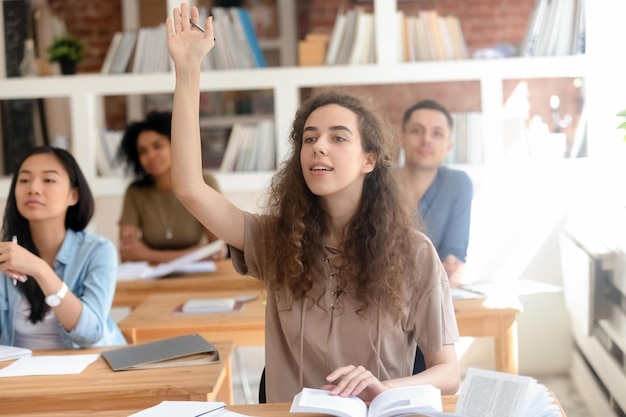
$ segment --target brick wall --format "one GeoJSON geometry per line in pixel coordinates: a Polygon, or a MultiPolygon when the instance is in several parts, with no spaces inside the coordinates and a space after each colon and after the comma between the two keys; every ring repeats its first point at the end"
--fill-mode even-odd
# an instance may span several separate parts
{"type": "MultiPolygon", "coordinates": [[[[442,15],[453,14],[460,18],[464,35],[470,52],[502,42],[518,44],[523,40],[535,0],[433,0],[417,2],[400,1],[397,6],[406,13],[415,14],[419,9],[436,10],[442,15]]],[[[121,29],[121,0],[48,0],[52,9],[65,20],[69,31],[85,41],[86,59],[78,67],[78,72],[98,72],[114,32],[121,29]]],[[[367,87],[384,103],[393,122],[399,122],[404,109],[420,99],[431,98],[439,100],[452,111],[480,111],[479,83],[475,82],[457,82],[399,85],[371,86],[367,87]]],[[[568,113],[572,115],[575,122],[580,110],[581,100],[580,90],[574,87],[571,79],[554,80],[529,80],[531,113],[538,114],[545,120],[550,119],[549,98],[552,94],[560,95],[562,114],[568,113]]],[[[298,38],[303,39],[306,33],[314,31],[330,33],[339,7],[349,8],[355,4],[349,0],[297,0],[298,38]]],[[[123,100],[114,97],[107,100],[107,120],[110,128],[122,128],[125,122],[125,109],[123,100]]],[[[514,88],[521,79],[505,83],[505,99],[514,88]]],[[[565,131],[571,140],[575,123],[565,131]]]]}

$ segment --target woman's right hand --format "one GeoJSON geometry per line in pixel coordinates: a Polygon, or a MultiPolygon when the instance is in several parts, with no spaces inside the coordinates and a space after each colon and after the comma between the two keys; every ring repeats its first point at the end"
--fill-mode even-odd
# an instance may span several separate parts
{"type": "Polygon", "coordinates": [[[176,67],[186,64],[199,64],[202,59],[214,46],[215,42],[212,16],[208,17],[205,23],[199,22],[199,13],[197,7],[194,6],[190,8],[186,3],[182,3],[180,7],[174,8],[172,17],[168,17],[166,20],[168,31],[168,49],[171,57],[176,67]],[[190,19],[204,27],[204,33],[191,25],[190,19]]]}
{"type": "Polygon", "coordinates": [[[23,282],[27,281],[27,275],[36,276],[38,273],[38,269],[43,261],[42,259],[18,244],[13,242],[0,242],[0,271],[15,280],[23,282]]]}

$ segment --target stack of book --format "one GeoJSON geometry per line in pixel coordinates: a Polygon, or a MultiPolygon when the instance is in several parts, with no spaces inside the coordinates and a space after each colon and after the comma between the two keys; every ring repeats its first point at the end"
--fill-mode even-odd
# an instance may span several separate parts
{"type": "MultiPolygon", "coordinates": [[[[228,8],[214,7],[211,11],[214,17],[213,23],[216,42],[214,49],[203,61],[202,70],[215,69],[229,69],[266,67],[265,60],[256,37],[248,11],[243,8],[228,8]]],[[[171,68],[167,45],[167,30],[164,23],[156,27],[141,28],[137,31],[117,32],[112,39],[101,69],[101,73],[112,74],[129,72],[136,73],[144,73],[167,72],[171,68]]],[[[204,22],[208,13],[208,8],[200,8],[200,21],[204,22]]]]}
{"type": "Polygon", "coordinates": [[[414,16],[406,16],[400,11],[398,12],[400,44],[403,46],[401,60],[406,62],[421,61],[467,59],[469,56],[466,44],[458,17],[450,15],[441,17],[436,10],[421,10],[414,16]]]}
{"type": "MultiPolygon", "coordinates": [[[[396,13],[397,24],[398,53],[397,62],[403,62],[437,60],[468,59],[469,55],[459,20],[456,16],[441,16],[434,10],[429,11],[421,10],[414,16],[406,16],[402,10],[396,13]]],[[[328,45],[325,63],[329,65],[353,65],[366,64],[375,62],[374,47],[375,43],[374,36],[375,32],[373,15],[359,6],[345,12],[339,10],[328,45]]]]}
{"type": "Polygon", "coordinates": [[[276,140],[274,130],[274,122],[271,120],[262,120],[255,124],[250,124],[238,123],[234,124],[228,139],[228,143],[220,167],[220,171],[224,172],[243,171],[270,171],[275,169],[276,165],[276,140]]]}
{"type": "Polygon", "coordinates": [[[537,0],[527,29],[525,38],[521,46],[521,56],[552,56],[585,54],[585,9],[584,0],[537,0]]]}

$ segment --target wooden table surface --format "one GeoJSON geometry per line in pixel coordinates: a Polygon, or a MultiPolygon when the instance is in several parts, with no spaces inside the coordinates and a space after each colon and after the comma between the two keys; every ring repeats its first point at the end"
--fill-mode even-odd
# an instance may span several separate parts
{"type": "MultiPolygon", "coordinates": [[[[301,413],[293,414],[289,413],[291,403],[274,403],[270,404],[231,405],[226,408],[230,411],[239,413],[246,416],[263,417],[327,417],[329,415],[313,413],[301,413]]],[[[129,409],[122,411],[102,411],[90,413],[88,417],[125,417],[141,409],[129,409]]],[[[85,415],[75,411],[65,412],[67,413],[55,412],[48,412],[29,414],[29,417],[76,417],[85,415]]],[[[455,395],[442,395],[443,412],[453,413],[458,397],[455,395]]],[[[24,417],[24,414],[11,414],[10,417],[24,417]]],[[[562,417],[566,417],[565,412],[561,409],[562,417]]],[[[560,406],[557,399],[555,398],[556,404],[560,406]]]]}
{"type": "Polygon", "coordinates": [[[149,280],[122,280],[117,282],[113,303],[113,307],[126,307],[135,308],[149,296],[157,294],[169,294],[177,292],[240,290],[255,289],[260,290],[264,288],[264,283],[255,278],[240,275],[235,271],[230,259],[216,261],[217,270],[213,272],[178,275],[149,280]]]}
{"type": "MultiPolygon", "coordinates": [[[[231,355],[233,348],[233,342],[214,342],[220,353],[220,363],[166,368],[114,372],[102,356],[77,375],[57,375],[10,377],[0,378],[0,414],[33,415],[62,412],[58,415],[83,415],[87,416],[108,415],[126,415],[119,410],[139,410],[156,405],[164,400],[181,401],[221,401],[232,403],[231,355]]],[[[97,353],[118,347],[86,349],[35,351],[33,355],[59,355],[97,353]]],[[[12,363],[12,361],[0,362],[0,369],[12,363]]]]}
{"type": "MultiPolygon", "coordinates": [[[[118,324],[129,343],[141,343],[193,332],[198,332],[210,340],[233,340],[237,346],[264,346],[265,305],[260,301],[265,295],[264,290],[247,288],[227,291],[191,292],[176,291],[166,294],[160,293],[149,296],[118,324]],[[174,310],[188,299],[197,298],[216,298],[229,297],[253,293],[258,294],[260,298],[245,305],[243,310],[239,312],[187,314],[173,314],[174,310]]],[[[513,295],[499,294],[485,298],[454,300],[454,307],[461,336],[493,338],[495,349],[495,370],[518,374],[517,316],[523,309],[517,297],[513,295]]]]}
{"type": "Polygon", "coordinates": [[[177,292],[170,294],[158,294],[150,296],[118,324],[127,341],[131,343],[141,343],[189,333],[200,333],[209,341],[221,341],[226,340],[233,341],[236,346],[263,346],[265,341],[265,291],[247,289],[236,291],[186,292],[177,292]],[[189,299],[216,298],[226,298],[246,294],[255,294],[258,298],[249,302],[245,303],[241,311],[233,311],[221,313],[178,313],[174,311],[189,299]]]}
{"type": "Polygon", "coordinates": [[[514,374],[518,373],[517,315],[521,313],[523,309],[519,300],[515,295],[498,293],[484,298],[454,300],[454,305],[460,336],[493,338],[495,350],[495,370],[514,374]]]}

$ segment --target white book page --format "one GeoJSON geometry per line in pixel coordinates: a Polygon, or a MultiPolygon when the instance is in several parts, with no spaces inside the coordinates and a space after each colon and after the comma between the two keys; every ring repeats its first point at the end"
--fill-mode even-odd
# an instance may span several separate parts
{"type": "Polygon", "coordinates": [[[530,377],[485,370],[470,368],[467,373],[461,387],[455,413],[469,417],[525,417],[524,410],[528,402],[528,395],[529,387],[536,382],[530,377]]]}
{"type": "Polygon", "coordinates": [[[145,274],[142,278],[149,279],[164,276],[181,269],[195,262],[203,259],[218,252],[222,247],[224,243],[222,240],[218,240],[201,247],[190,253],[166,263],[162,263],[153,268],[149,273],[145,274]]]}
{"type": "Polygon", "coordinates": [[[327,390],[304,388],[294,399],[290,412],[315,412],[328,413],[335,416],[342,417],[367,417],[367,406],[362,400],[357,397],[349,397],[331,396],[327,390]]]}
{"type": "Polygon", "coordinates": [[[441,395],[440,390],[430,385],[422,385],[397,388],[385,391],[378,395],[370,404],[368,417],[386,417],[395,416],[417,412],[419,410],[442,411],[441,395]]]}

